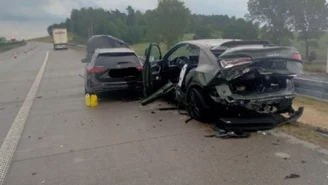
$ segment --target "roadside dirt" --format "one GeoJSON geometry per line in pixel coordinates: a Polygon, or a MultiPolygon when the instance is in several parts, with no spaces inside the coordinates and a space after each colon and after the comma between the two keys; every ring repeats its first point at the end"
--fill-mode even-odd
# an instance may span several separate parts
{"type": "Polygon", "coordinates": [[[295,99],[294,104],[294,108],[296,108],[302,106],[304,107],[304,112],[302,116],[299,120],[299,122],[310,125],[316,127],[320,127],[326,129],[328,129],[328,102],[319,101],[314,99],[299,96],[295,99]]]}
{"type": "Polygon", "coordinates": [[[300,123],[297,123],[289,125],[284,125],[284,126],[277,128],[281,131],[294,136],[300,139],[308,141],[312,143],[320,146],[324,148],[328,149],[328,137],[326,136],[321,135],[320,133],[316,131],[316,127],[311,126],[311,125],[300,123]]]}
{"type": "Polygon", "coordinates": [[[327,149],[328,149],[328,136],[324,136],[324,135],[316,131],[318,127],[324,130],[328,130],[328,102],[320,101],[302,96],[298,96],[294,102],[294,108],[299,108],[297,107],[304,106],[304,112],[301,118],[298,120],[299,122],[294,124],[286,125],[279,127],[279,130],[296,137],[310,142],[318,145],[327,149]]]}

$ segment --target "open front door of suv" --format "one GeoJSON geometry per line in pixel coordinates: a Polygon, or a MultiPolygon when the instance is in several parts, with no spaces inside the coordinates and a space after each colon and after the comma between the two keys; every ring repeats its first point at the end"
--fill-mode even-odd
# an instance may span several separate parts
{"type": "Polygon", "coordinates": [[[147,97],[151,95],[155,90],[156,92],[157,85],[155,84],[160,83],[161,79],[161,74],[163,65],[162,64],[162,55],[161,50],[158,44],[151,43],[149,46],[145,51],[146,58],[143,67],[143,92],[145,97],[147,97]]]}

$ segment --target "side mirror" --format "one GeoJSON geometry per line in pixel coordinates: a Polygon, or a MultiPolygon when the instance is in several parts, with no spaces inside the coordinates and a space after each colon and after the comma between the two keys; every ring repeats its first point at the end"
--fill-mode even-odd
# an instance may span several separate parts
{"type": "Polygon", "coordinates": [[[80,61],[83,63],[87,63],[87,59],[85,58],[80,61]]]}
{"type": "Polygon", "coordinates": [[[148,48],[146,48],[145,51],[145,56],[147,57],[148,52],[148,48]]]}

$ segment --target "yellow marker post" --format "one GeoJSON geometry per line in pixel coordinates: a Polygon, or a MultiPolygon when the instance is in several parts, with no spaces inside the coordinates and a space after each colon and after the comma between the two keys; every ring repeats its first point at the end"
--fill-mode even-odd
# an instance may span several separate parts
{"type": "Polygon", "coordinates": [[[89,94],[86,94],[85,97],[85,105],[89,107],[91,106],[91,98],[89,94]]]}
{"type": "Polygon", "coordinates": [[[91,94],[90,103],[91,108],[92,107],[96,107],[98,104],[98,99],[97,95],[93,94],[92,96],[91,94]]]}

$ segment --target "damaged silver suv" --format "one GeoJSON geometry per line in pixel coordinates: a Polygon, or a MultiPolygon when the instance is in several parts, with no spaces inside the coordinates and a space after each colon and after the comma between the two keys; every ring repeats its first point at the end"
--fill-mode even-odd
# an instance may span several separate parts
{"type": "Polygon", "coordinates": [[[145,50],[146,58],[143,71],[144,94],[147,98],[142,101],[142,105],[145,105],[168,93],[173,94],[176,100],[185,107],[191,117],[201,121],[205,121],[210,118],[239,117],[237,116],[245,115],[254,117],[266,115],[279,115],[285,113],[289,113],[289,117],[286,121],[295,121],[302,115],[303,107],[296,111],[292,108],[292,102],[296,95],[294,88],[293,78],[302,72],[303,68],[301,55],[296,48],[283,46],[278,46],[272,45],[265,41],[256,41],[211,39],[209,40],[199,40],[185,41],[177,44],[162,57],[160,47],[156,44],[150,44],[149,48],[145,50]]]}

